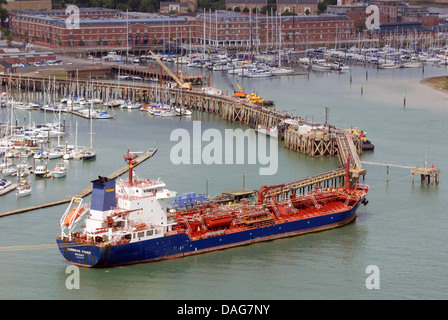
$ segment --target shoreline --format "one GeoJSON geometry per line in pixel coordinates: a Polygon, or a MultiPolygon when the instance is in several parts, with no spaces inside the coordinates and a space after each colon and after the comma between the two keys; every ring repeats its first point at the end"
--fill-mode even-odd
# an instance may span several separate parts
{"type": "Polygon", "coordinates": [[[433,77],[424,79],[420,81],[421,83],[430,87],[434,89],[435,90],[448,94],[448,76],[436,76],[438,77],[433,77]]]}

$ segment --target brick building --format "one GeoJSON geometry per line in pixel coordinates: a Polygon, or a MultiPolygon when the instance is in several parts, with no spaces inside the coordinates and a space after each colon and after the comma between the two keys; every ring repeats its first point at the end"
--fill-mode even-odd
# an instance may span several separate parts
{"type": "Polygon", "coordinates": [[[378,24],[385,23],[408,22],[420,22],[425,27],[432,28],[438,25],[439,19],[437,15],[430,14],[428,7],[422,6],[411,6],[404,1],[394,0],[372,0],[368,3],[362,2],[343,5],[327,5],[327,13],[342,15],[346,15],[355,21],[355,26],[359,27],[365,24],[366,18],[370,16],[373,12],[366,13],[367,5],[376,5],[379,10],[380,17],[378,24]]]}
{"type": "Polygon", "coordinates": [[[354,4],[340,5],[327,5],[327,13],[332,14],[343,15],[347,16],[354,21],[354,25],[358,30],[362,28],[365,24],[366,18],[366,9],[368,5],[364,3],[352,3],[354,4]]]}
{"type": "Polygon", "coordinates": [[[267,0],[226,0],[226,10],[232,9],[231,10],[235,11],[235,8],[239,8],[242,13],[245,8],[246,8],[250,10],[252,13],[254,8],[258,8],[259,12],[261,12],[262,8],[267,6],[267,0]]]}
{"type": "Polygon", "coordinates": [[[51,0],[30,0],[16,1],[12,1],[8,0],[4,7],[6,9],[7,9],[9,13],[11,10],[45,10],[49,11],[52,10],[52,4],[51,0]]]}
{"type": "Polygon", "coordinates": [[[403,13],[401,19],[402,22],[420,22],[424,27],[431,28],[436,27],[439,23],[439,19],[437,15],[430,15],[428,7],[420,6],[404,6],[403,13]]]}
{"type": "Polygon", "coordinates": [[[160,2],[160,13],[166,14],[179,13],[191,13],[196,11],[197,9],[197,0],[181,0],[178,2],[160,2]]]}
{"type": "Polygon", "coordinates": [[[337,41],[348,40],[353,33],[354,29],[353,21],[346,16],[330,15],[329,14],[302,16],[276,16],[254,15],[251,16],[235,12],[227,11],[219,11],[216,13],[202,13],[197,15],[195,23],[199,32],[196,38],[197,43],[204,43],[219,47],[236,46],[248,46],[252,45],[267,46],[282,43],[282,46],[287,46],[292,47],[294,44],[320,42],[320,43],[337,41]],[[201,34],[202,26],[205,19],[206,38],[201,34]]]}
{"type": "Polygon", "coordinates": [[[402,12],[405,5],[407,1],[401,0],[370,0],[369,3],[371,5],[375,5],[379,8],[380,18],[380,23],[393,23],[401,21],[402,12]]]}
{"type": "Polygon", "coordinates": [[[56,59],[56,55],[52,52],[35,52],[29,53],[25,52],[22,52],[18,53],[0,53],[0,61],[5,61],[11,64],[17,64],[22,63],[31,64],[37,62],[44,62],[50,60],[54,60],[56,59]]]}
{"type": "Polygon", "coordinates": [[[199,13],[194,17],[168,16],[152,14],[129,15],[129,19],[124,15],[117,14],[113,17],[98,18],[84,17],[80,19],[79,29],[70,29],[66,27],[65,17],[39,14],[16,14],[11,20],[11,30],[13,35],[17,40],[54,48],[61,47],[124,47],[128,46],[137,47],[149,46],[155,44],[164,44],[175,40],[179,43],[207,44],[219,47],[259,45],[264,45],[282,42],[283,46],[301,42],[330,41],[347,39],[354,29],[353,20],[345,16],[332,15],[286,16],[278,16],[252,15],[222,10],[222,11],[199,13]]]}
{"type": "Polygon", "coordinates": [[[423,41],[430,39],[435,36],[435,32],[432,30],[423,26],[421,22],[399,22],[395,23],[381,23],[379,29],[367,30],[368,33],[372,39],[378,39],[386,43],[394,45],[397,43],[405,41],[416,41],[416,36],[423,41]]]}
{"type": "Polygon", "coordinates": [[[287,13],[293,13],[296,15],[316,15],[318,10],[318,0],[277,0],[277,12],[282,14],[287,13]]]}
{"type": "MultiPolygon", "coordinates": [[[[216,48],[262,46],[273,46],[281,43],[282,47],[293,47],[297,45],[341,43],[358,39],[356,21],[363,19],[362,15],[358,18],[345,14],[297,15],[275,16],[239,13],[232,11],[219,10],[215,12],[200,12],[193,17],[181,16],[164,16],[159,14],[111,12],[109,16],[95,17],[87,14],[81,16],[79,28],[71,29],[66,27],[66,20],[63,16],[27,13],[17,14],[12,17],[10,25],[13,36],[17,40],[53,48],[94,48],[99,47],[128,48],[149,48],[154,44],[160,45],[170,43],[201,45],[205,44],[216,48]]],[[[426,32],[426,29],[418,28],[413,30],[426,32]]],[[[372,34],[372,37],[383,36],[380,34],[372,34]]]]}
{"type": "Polygon", "coordinates": [[[132,46],[147,45],[151,43],[163,43],[179,34],[183,31],[187,34],[187,18],[175,17],[166,17],[155,15],[148,17],[132,17],[128,18],[124,17],[102,18],[81,18],[79,22],[79,28],[70,29],[66,27],[66,18],[60,17],[43,15],[21,14],[13,17],[10,24],[12,35],[19,40],[49,47],[89,47],[112,46],[126,46],[126,41],[132,46]]]}

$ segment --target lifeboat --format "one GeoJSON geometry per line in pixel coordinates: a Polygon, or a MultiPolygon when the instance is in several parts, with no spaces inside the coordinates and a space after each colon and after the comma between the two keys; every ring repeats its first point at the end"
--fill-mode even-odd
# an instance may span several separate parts
{"type": "Polygon", "coordinates": [[[77,220],[83,213],[84,211],[81,207],[77,212],[78,207],[76,206],[74,207],[73,207],[70,213],[65,217],[64,222],[65,226],[68,227],[69,227],[70,223],[70,221],[74,221],[77,220]],[[72,219],[72,218],[75,214],[76,215],[75,218],[72,219]]]}

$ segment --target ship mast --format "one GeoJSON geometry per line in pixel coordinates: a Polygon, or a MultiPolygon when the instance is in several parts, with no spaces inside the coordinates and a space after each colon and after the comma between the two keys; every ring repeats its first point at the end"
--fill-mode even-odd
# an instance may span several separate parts
{"type": "Polygon", "coordinates": [[[133,160],[138,157],[136,156],[138,155],[130,155],[129,149],[128,148],[127,155],[124,156],[125,161],[127,161],[129,166],[128,172],[129,178],[129,185],[132,185],[133,166],[136,162],[133,160]]]}

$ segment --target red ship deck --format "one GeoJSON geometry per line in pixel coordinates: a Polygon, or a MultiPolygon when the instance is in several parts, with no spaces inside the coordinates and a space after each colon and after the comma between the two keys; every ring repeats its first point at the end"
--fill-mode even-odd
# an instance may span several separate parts
{"type": "Polygon", "coordinates": [[[252,203],[243,201],[236,204],[220,205],[213,203],[178,212],[176,215],[177,224],[175,228],[175,232],[180,233],[186,233],[193,239],[205,238],[227,233],[234,233],[260,227],[305,219],[337,213],[350,209],[356,202],[360,200],[363,194],[362,189],[327,189],[316,191],[304,196],[298,197],[292,196],[289,200],[284,201],[261,203],[252,203]]]}

